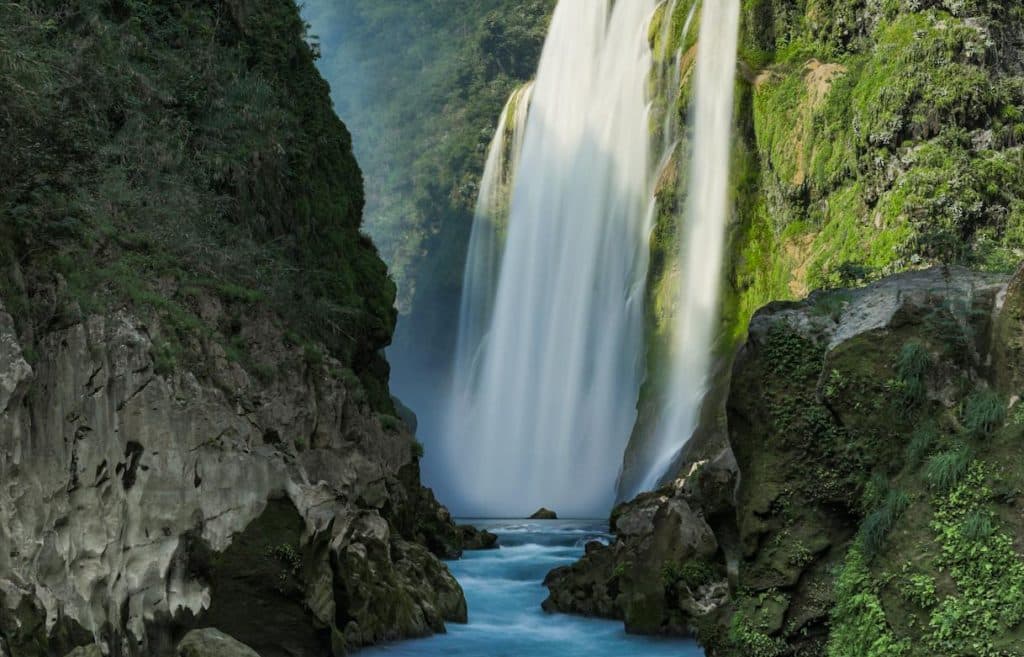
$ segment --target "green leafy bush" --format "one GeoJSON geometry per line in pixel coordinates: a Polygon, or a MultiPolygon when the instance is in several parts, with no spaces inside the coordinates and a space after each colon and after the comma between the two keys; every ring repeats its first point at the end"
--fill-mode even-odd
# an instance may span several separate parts
{"type": "Polygon", "coordinates": [[[1024,563],[1014,544],[1014,537],[999,527],[989,505],[993,494],[987,483],[986,468],[975,462],[961,482],[936,501],[936,512],[930,525],[942,549],[936,565],[955,583],[955,591],[941,599],[931,612],[923,642],[935,654],[965,654],[993,657],[1003,656],[1006,637],[1024,621],[1024,563]]]}
{"type": "Polygon", "coordinates": [[[872,577],[865,558],[857,547],[852,547],[848,553],[836,580],[835,591],[836,603],[831,614],[832,627],[827,648],[827,657],[901,657],[910,653],[911,645],[909,639],[898,639],[889,626],[878,593],[879,583],[872,577]]]}
{"type": "Polygon", "coordinates": [[[728,637],[730,642],[740,650],[747,657],[779,657],[786,653],[787,647],[785,641],[778,637],[773,637],[760,630],[753,627],[748,619],[741,613],[737,613],[733,618],[728,637]]]}

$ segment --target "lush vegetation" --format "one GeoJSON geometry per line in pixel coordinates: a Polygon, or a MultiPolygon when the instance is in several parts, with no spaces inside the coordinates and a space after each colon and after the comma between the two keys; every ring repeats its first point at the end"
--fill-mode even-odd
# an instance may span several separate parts
{"type": "MultiPolygon", "coordinates": [[[[1024,415],[1010,398],[1018,386],[997,384],[1020,367],[1017,355],[989,362],[983,336],[991,327],[991,317],[935,290],[907,303],[905,320],[827,349],[832,328],[866,292],[835,291],[819,293],[793,311],[778,307],[770,324],[759,323],[734,372],[728,405],[730,442],[743,476],[735,499],[742,542],[750,548],[740,560],[728,636],[702,628],[700,637],[720,655],[827,655],[831,657],[922,657],[929,656],[1002,657],[1018,655],[1024,633],[1024,561],[1019,542],[1022,529],[1019,502],[1024,480],[1018,464],[1024,429],[1024,415]]],[[[1021,296],[1014,288],[1004,307],[1015,308],[1021,296]]],[[[1014,318],[1011,333],[1000,339],[1015,340],[1022,325],[1014,318]]],[[[995,302],[996,286],[990,287],[983,307],[995,302]]]]}
{"type": "Polygon", "coordinates": [[[343,3],[314,0],[305,3],[304,12],[313,25],[325,55],[319,67],[332,86],[337,110],[354,131],[357,154],[367,177],[367,227],[388,263],[400,290],[400,309],[409,311],[419,290],[430,296],[443,287],[461,288],[462,263],[486,149],[494,131],[502,107],[515,87],[534,75],[554,0],[515,2],[504,0],[453,0],[407,1],[353,0],[343,3]]]}
{"type": "Polygon", "coordinates": [[[747,80],[741,85],[740,134],[748,143],[737,147],[740,217],[732,279],[739,311],[730,320],[740,333],[751,312],[770,300],[804,296],[810,289],[850,285],[931,263],[960,263],[994,271],[1011,271],[1024,253],[1024,77],[1016,35],[1024,28],[1024,9],[1017,3],[888,0],[883,2],[745,0],[742,62],[747,80]]]}
{"type": "Polygon", "coordinates": [[[309,45],[296,6],[288,0],[190,0],[185,2],[126,0],[6,0],[0,3],[0,178],[5,182],[0,192],[0,293],[29,345],[40,333],[84,314],[126,304],[155,317],[164,329],[154,359],[159,370],[169,373],[182,358],[196,358],[194,337],[221,342],[228,354],[244,361],[244,345],[232,341],[242,321],[261,308],[273,311],[299,344],[321,343],[358,373],[380,399],[385,378],[376,352],[389,341],[394,322],[394,290],[371,242],[359,233],[363,200],[361,174],[352,155],[349,133],[332,111],[327,87],[314,66],[317,50],[309,45]],[[210,297],[228,309],[224,326],[211,326],[201,318],[199,302],[210,297]]]}

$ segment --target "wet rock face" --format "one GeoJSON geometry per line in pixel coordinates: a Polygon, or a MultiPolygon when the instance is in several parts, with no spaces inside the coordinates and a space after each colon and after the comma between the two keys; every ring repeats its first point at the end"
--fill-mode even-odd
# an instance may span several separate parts
{"type": "MultiPolygon", "coordinates": [[[[906,490],[923,508],[897,532],[906,551],[885,564],[891,573],[935,540],[930,531],[929,484],[921,480],[920,467],[907,464],[908,443],[919,424],[932,422],[957,439],[965,396],[994,389],[1009,400],[1019,393],[1024,271],[1008,285],[1007,277],[942,268],[899,275],[861,289],[812,294],[805,302],[772,304],[753,317],[748,340],[735,359],[726,406],[728,446],[718,454],[687,465],[676,482],[619,506],[610,517],[615,540],[610,546],[589,546],[581,561],[548,574],[546,609],[623,619],[630,632],[696,634],[711,655],[826,655],[836,598],[836,577],[872,504],[866,491],[877,476],[891,477],[891,487],[906,490]],[[898,365],[908,346],[928,355],[929,371],[913,387],[898,365]]],[[[885,595],[887,622],[898,625],[922,611],[905,608],[898,594],[885,595]]],[[[1007,454],[985,456],[988,449],[1003,449],[1019,458],[1019,442],[976,443],[979,460],[1007,461],[1007,454]]],[[[720,442],[714,435],[691,452],[705,455],[720,442]]]]}
{"type": "MultiPolygon", "coordinates": [[[[649,634],[690,634],[695,626],[716,615],[727,598],[727,589],[724,549],[711,525],[719,525],[722,499],[731,500],[736,471],[729,452],[722,452],[717,459],[693,465],[688,473],[660,491],[643,495],[616,508],[612,515],[610,527],[616,538],[611,545],[589,544],[584,557],[575,564],[552,571],[544,581],[550,593],[543,605],[545,610],[623,619],[628,631],[649,634]]],[[[730,532],[720,531],[727,538],[730,532]]]]}
{"type": "Polygon", "coordinates": [[[464,549],[469,550],[487,550],[499,548],[498,537],[490,531],[478,529],[468,525],[463,525],[459,527],[462,538],[464,549]]]}
{"type": "Polygon", "coordinates": [[[124,312],[88,318],[40,338],[34,367],[25,360],[9,314],[0,311],[0,578],[0,649],[21,657],[63,654],[98,637],[105,653],[123,655],[170,655],[184,630],[217,624],[265,656],[339,653],[367,643],[443,630],[443,621],[466,619],[461,589],[437,557],[462,548],[450,516],[419,483],[411,435],[401,427],[386,430],[358,393],[331,371],[343,369],[330,359],[311,365],[268,317],[255,317],[240,330],[255,357],[278,365],[273,381],[256,381],[215,343],[194,345],[205,361],[157,374],[154,356],[161,326],[124,312]]]}

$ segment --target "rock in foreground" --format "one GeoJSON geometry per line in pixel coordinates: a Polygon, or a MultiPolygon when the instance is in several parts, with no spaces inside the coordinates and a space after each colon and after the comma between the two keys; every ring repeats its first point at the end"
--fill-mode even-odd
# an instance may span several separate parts
{"type": "Polygon", "coordinates": [[[210,341],[198,347],[209,355],[203,379],[184,366],[171,374],[158,372],[152,356],[163,327],[155,317],[145,320],[123,311],[106,316],[92,316],[42,337],[35,365],[28,365],[10,316],[0,310],[0,533],[0,641],[13,657],[44,657],[95,642],[94,633],[110,646],[131,645],[125,655],[158,654],[194,623],[221,629],[264,655],[339,655],[368,644],[443,631],[445,621],[465,622],[466,608],[461,588],[438,558],[459,547],[457,531],[448,514],[420,484],[412,437],[402,426],[386,428],[351,383],[331,374],[342,366],[329,357],[310,364],[299,347],[290,347],[270,317],[253,317],[240,331],[254,353],[278,366],[278,375],[268,383],[251,376],[210,341]]]}
{"type": "Polygon", "coordinates": [[[891,277],[862,289],[816,293],[803,302],[773,304],[754,315],[747,342],[736,356],[727,403],[719,415],[728,421],[727,440],[718,457],[688,465],[673,484],[618,507],[610,520],[617,540],[609,547],[592,547],[578,563],[549,573],[546,609],[623,619],[631,632],[695,635],[714,657],[784,656],[949,655],[1013,653],[1024,630],[1024,612],[1019,592],[1024,586],[1024,469],[1024,414],[1019,409],[1020,344],[1024,344],[1024,269],[1008,287],[1006,276],[939,268],[891,277]],[[960,615],[962,609],[989,611],[960,615]]]}
{"type": "Polygon", "coordinates": [[[498,536],[491,532],[486,530],[481,530],[469,525],[463,525],[458,527],[461,534],[463,550],[486,550],[498,548],[498,536]]]}
{"type": "Polygon", "coordinates": [[[178,657],[261,657],[253,649],[214,628],[190,631],[178,645],[178,657]]]}

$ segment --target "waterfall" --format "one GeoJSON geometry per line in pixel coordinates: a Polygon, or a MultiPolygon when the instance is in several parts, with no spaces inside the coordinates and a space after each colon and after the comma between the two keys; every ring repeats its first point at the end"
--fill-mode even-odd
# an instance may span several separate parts
{"type": "Polygon", "coordinates": [[[492,314],[500,267],[504,237],[507,225],[510,190],[521,151],[533,84],[529,83],[515,90],[507,102],[499,119],[498,127],[488,149],[484,172],[480,185],[464,274],[454,369],[456,394],[464,398],[477,383],[474,377],[492,314]]]}
{"type": "Polygon", "coordinates": [[[705,392],[719,314],[719,303],[725,231],[730,212],[729,190],[733,105],[740,11],[739,0],[708,0],[703,3],[696,64],[695,93],[691,121],[693,136],[686,206],[681,234],[680,291],[675,317],[672,371],[669,392],[655,435],[643,484],[636,492],[653,488],[663,479],[697,426],[701,403],[705,392]]]}
{"type": "Polygon", "coordinates": [[[646,30],[656,1],[560,0],[555,10],[533,89],[510,195],[506,235],[499,267],[495,235],[475,235],[464,300],[457,365],[445,434],[438,446],[455,490],[455,512],[472,515],[524,515],[543,504],[567,516],[604,516],[614,499],[614,484],[635,416],[635,404],[642,370],[643,302],[647,263],[651,166],[646,89],[652,61],[646,30]],[[465,298],[489,289],[488,276],[497,276],[492,297],[465,298]]]}

